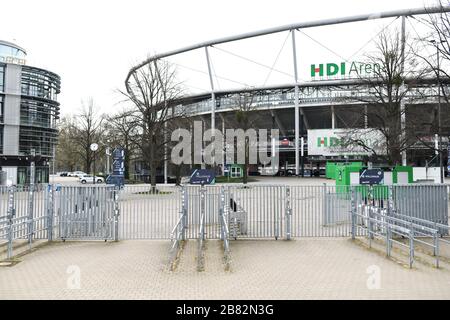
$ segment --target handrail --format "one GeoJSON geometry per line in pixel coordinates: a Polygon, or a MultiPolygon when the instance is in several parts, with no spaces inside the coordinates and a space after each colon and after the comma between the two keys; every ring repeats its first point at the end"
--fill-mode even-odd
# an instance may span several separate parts
{"type": "Polygon", "coordinates": [[[203,211],[200,218],[200,226],[198,240],[197,261],[197,270],[199,271],[203,271],[204,267],[204,261],[203,250],[205,234],[205,215],[203,211]]]}
{"type": "Polygon", "coordinates": [[[438,237],[439,233],[438,229],[428,227],[409,221],[387,215],[387,209],[377,207],[371,205],[366,207],[370,210],[367,215],[356,212],[351,213],[357,217],[360,217],[366,221],[367,227],[358,225],[353,218],[351,223],[355,223],[357,228],[367,229],[369,238],[369,245],[371,245],[371,239],[372,235],[378,235],[382,237],[384,236],[386,240],[386,245],[387,255],[390,256],[391,243],[394,242],[405,247],[409,247],[409,264],[411,269],[414,260],[414,241],[429,246],[433,249],[433,254],[436,258],[436,267],[439,267],[439,246],[438,237]],[[390,237],[392,233],[407,237],[409,240],[409,246],[395,240],[390,237]],[[418,233],[427,236],[433,236],[433,244],[421,240],[414,237],[418,233]],[[380,225],[385,227],[386,231],[382,233],[374,231],[372,223],[376,225],[380,225]]]}

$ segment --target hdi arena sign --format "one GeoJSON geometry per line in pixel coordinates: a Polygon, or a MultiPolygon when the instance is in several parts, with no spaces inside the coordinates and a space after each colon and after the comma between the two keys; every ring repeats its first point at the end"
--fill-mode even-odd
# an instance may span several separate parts
{"type": "Polygon", "coordinates": [[[381,69],[380,65],[376,63],[346,62],[342,62],[338,64],[334,63],[318,64],[311,64],[310,69],[311,73],[311,77],[347,77],[370,76],[374,76],[380,73],[381,69]]]}
{"type": "Polygon", "coordinates": [[[331,156],[354,155],[369,155],[373,152],[369,150],[374,150],[378,154],[384,154],[386,153],[384,136],[378,131],[373,129],[357,129],[353,130],[349,129],[310,129],[308,132],[308,155],[331,156]],[[362,146],[358,141],[362,142],[366,146],[371,149],[368,150],[362,146]]]}

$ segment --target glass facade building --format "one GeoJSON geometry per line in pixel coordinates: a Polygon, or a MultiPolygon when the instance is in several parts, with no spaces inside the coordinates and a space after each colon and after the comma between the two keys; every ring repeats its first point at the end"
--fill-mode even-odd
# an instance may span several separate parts
{"type": "Polygon", "coordinates": [[[26,51],[18,46],[8,42],[0,41],[0,165],[2,173],[0,182],[4,184],[8,179],[10,183],[20,185],[29,183],[30,175],[30,165],[33,158],[36,166],[35,180],[38,184],[48,182],[49,174],[49,164],[52,160],[57,140],[57,131],[55,123],[59,116],[60,107],[57,99],[60,89],[61,80],[57,74],[43,69],[26,65],[26,51]]]}

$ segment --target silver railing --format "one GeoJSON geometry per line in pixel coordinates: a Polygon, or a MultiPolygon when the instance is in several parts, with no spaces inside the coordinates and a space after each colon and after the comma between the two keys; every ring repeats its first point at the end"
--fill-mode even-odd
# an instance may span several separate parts
{"type": "Polygon", "coordinates": [[[200,190],[200,213],[199,230],[197,244],[198,242],[197,253],[197,271],[203,271],[204,269],[204,252],[205,230],[205,197],[206,189],[202,186],[200,190]]]}
{"type": "Polygon", "coordinates": [[[49,207],[51,197],[52,189],[42,185],[37,184],[29,186],[4,186],[0,187],[0,245],[6,246],[6,259],[11,259],[14,255],[14,249],[15,245],[27,245],[29,251],[36,240],[45,239],[51,240],[51,232],[53,225],[49,218],[53,216],[53,212],[51,207],[49,207]]]}
{"type": "MultiPolygon", "coordinates": [[[[412,268],[414,262],[415,250],[415,242],[432,248],[436,267],[439,267],[439,241],[438,243],[439,234],[437,229],[430,228],[414,222],[410,219],[406,220],[388,215],[387,209],[371,205],[361,205],[361,212],[355,211],[352,212],[352,230],[361,229],[366,233],[370,249],[372,246],[372,241],[376,235],[385,239],[386,247],[386,256],[391,256],[392,246],[394,243],[401,247],[407,248],[409,252],[409,267],[412,268]],[[431,237],[434,243],[428,243],[420,237],[431,237]],[[406,244],[397,239],[403,237],[409,239],[406,244]]],[[[351,238],[355,239],[354,233],[351,238]]]]}
{"type": "Polygon", "coordinates": [[[231,257],[230,250],[230,244],[229,237],[230,239],[229,220],[229,206],[226,205],[226,199],[225,190],[222,186],[220,194],[220,210],[219,212],[221,224],[221,239],[223,242],[224,258],[225,270],[229,270],[231,257]]]}
{"type": "Polygon", "coordinates": [[[169,253],[169,267],[172,272],[175,268],[175,263],[178,256],[179,251],[181,247],[181,242],[186,240],[187,219],[186,204],[186,200],[185,189],[183,188],[181,195],[182,201],[182,205],[179,218],[177,222],[172,230],[170,235],[170,239],[171,243],[169,253]]]}

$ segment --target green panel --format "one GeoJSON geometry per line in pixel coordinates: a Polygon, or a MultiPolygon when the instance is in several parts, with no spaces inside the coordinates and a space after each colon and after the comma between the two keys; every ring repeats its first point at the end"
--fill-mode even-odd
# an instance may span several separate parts
{"type": "Polygon", "coordinates": [[[413,183],[413,167],[411,166],[395,166],[393,170],[393,183],[396,184],[398,183],[398,173],[401,172],[407,172],[408,174],[408,183],[413,183]]]}

